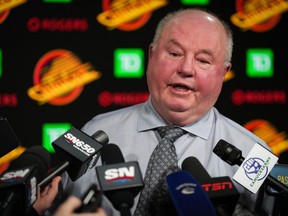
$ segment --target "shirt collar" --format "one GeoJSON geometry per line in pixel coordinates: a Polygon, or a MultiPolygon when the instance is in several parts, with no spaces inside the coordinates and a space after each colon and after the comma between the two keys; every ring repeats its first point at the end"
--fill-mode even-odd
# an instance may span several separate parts
{"type": "MultiPolygon", "coordinates": [[[[142,111],[141,116],[138,120],[138,131],[142,131],[151,130],[158,127],[167,125],[167,124],[160,116],[156,111],[153,106],[151,102],[151,98],[149,96],[149,98],[145,103],[142,111]]],[[[211,109],[208,113],[196,122],[194,122],[181,128],[192,134],[193,134],[206,140],[208,139],[213,124],[214,118],[214,113],[211,109]]]]}

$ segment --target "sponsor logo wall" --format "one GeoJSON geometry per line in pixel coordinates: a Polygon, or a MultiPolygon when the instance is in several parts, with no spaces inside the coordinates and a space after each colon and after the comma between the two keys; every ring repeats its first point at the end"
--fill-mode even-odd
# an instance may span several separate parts
{"type": "MultiPolygon", "coordinates": [[[[155,28],[160,18],[168,12],[176,9],[195,6],[209,9],[224,18],[231,26],[234,33],[235,43],[231,70],[226,77],[222,93],[216,106],[222,113],[244,126],[264,140],[280,158],[280,162],[288,164],[288,159],[285,155],[288,148],[287,132],[288,128],[287,92],[288,76],[288,4],[287,0],[130,0],[26,0],[0,0],[0,115],[7,117],[21,143],[21,147],[29,147],[35,145],[42,145],[54,155],[51,143],[72,126],[80,128],[95,115],[142,102],[148,98],[145,74],[149,44],[152,40],[155,28]]],[[[0,160],[0,166],[10,160],[0,160]]]]}

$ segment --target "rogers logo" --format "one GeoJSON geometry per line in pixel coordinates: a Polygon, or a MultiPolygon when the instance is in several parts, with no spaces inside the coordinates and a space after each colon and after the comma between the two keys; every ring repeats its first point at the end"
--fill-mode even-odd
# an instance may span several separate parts
{"type": "Polygon", "coordinates": [[[68,133],[64,135],[65,141],[70,144],[74,145],[77,149],[84,153],[85,153],[85,152],[91,154],[95,152],[95,149],[93,148],[88,144],[87,144],[72,134],[70,133],[68,133]],[[84,152],[82,151],[86,151],[84,152]]]}

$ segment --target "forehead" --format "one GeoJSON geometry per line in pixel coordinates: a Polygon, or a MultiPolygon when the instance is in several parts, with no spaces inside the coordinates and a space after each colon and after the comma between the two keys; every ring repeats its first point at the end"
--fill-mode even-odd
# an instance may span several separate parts
{"type": "Polygon", "coordinates": [[[223,26],[219,20],[215,17],[207,13],[200,11],[194,11],[189,13],[187,12],[182,12],[166,23],[162,33],[164,33],[168,31],[169,33],[173,33],[173,31],[179,31],[179,34],[184,33],[189,36],[191,31],[191,35],[192,34],[196,33],[202,35],[218,37],[225,37],[225,30],[223,26]]]}
{"type": "Polygon", "coordinates": [[[198,12],[197,12],[181,14],[167,22],[162,32],[161,36],[162,40],[159,41],[159,43],[163,42],[164,43],[175,40],[187,48],[212,49],[217,52],[224,52],[223,46],[227,46],[227,40],[225,30],[221,22],[216,18],[204,12],[198,12]]]}

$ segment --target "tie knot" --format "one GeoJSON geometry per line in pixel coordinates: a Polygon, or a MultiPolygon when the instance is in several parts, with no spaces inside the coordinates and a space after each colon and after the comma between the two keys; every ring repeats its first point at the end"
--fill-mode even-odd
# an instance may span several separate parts
{"type": "Polygon", "coordinates": [[[157,132],[158,132],[161,138],[161,139],[166,138],[170,140],[172,141],[170,142],[174,142],[176,140],[186,132],[182,129],[178,127],[174,126],[165,126],[157,128],[157,132]]]}

